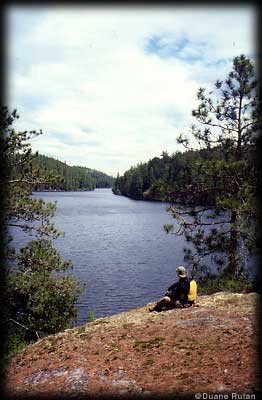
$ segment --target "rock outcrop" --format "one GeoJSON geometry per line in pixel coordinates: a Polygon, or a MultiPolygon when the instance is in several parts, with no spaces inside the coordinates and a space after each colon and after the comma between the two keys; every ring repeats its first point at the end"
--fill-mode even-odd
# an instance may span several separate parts
{"type": "Polygon", "coordinates": [[[71,396],[109,394],[127,395],[184,394],[200,392],[211,393],[231,392],[240,393],[252,393],[257,389],[256,352],[257,339],[256,308],[259,294],[235,294],[222,292],[209,296],[199,296],[198,307],[171,310],[159,313],[147,312],[152,303],[140,308],[105,318],[101,318],[81,326],[41,339],[21,351],[11,360],[6,373],[6,390],[9,395],[42,394],[59,396],[67,395],[71,396]]]}

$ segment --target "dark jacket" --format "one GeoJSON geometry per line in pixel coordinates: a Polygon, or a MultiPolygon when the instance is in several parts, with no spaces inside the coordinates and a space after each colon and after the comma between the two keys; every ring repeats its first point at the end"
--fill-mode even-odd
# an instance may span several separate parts
{"type": "Polygon", "coordinates": [[[166,294],[173,300],[175,301],[178,300],[182,302],[182,303],[186,303],[188,300],[188,295],[190,288],[190,279],[186,278],[178,278],[180,279],[169,287],[166,294]]]}

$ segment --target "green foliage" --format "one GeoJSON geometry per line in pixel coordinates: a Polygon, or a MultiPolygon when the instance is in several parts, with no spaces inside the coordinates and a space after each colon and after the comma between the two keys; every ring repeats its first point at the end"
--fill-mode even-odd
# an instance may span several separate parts
{"type": "Polygon", "coordinates": [[[96,315],[95,310],[90,310],[88,314],[89,318],[89,320],[90,322],[95,320],[96,319],[96,315]]]}
{"type": "MultiPolygon", "coordinates": [[[[247,277],[243,261],[245,251],[251,252],[256,250],[256,207],[257,173],[255,159],[255,146],[261,124],[261,117],[258,112],[259,104],[257,82],[254,76],[254,68],[250,61],[243,55],[233,60],[233,68],[226,79],[215,83],[215,92],[206,93],[205,88],[200,88],[197,95],[199,106],[191,113],[200,125],[192,127],[192,134],[194,138],[205,151],[220,151],[220,158],[216,157],[198,162],[195,166],[197,173],[194,180],[184,186],[183,191],[178,187],[174,191],[174,200],[182,197],[186,208],[182,213],[174,203],[171,212],[179,224],[179,234],[183,233],[188,241],[192,243],[196,251],[185,250],[185,258],[191,265],[194,270],[201,265],[201,259],[208,255],[213,255],[212,259],[216,262],[222,274],[226,274],[228,280],[223,283],[229,285],[231,276],[232,282],[247,277]],[[195,207],[194,201],[199,205],[209,206],[212,211],[211,215],[207,217],[205,207],[195,207]],[[218,256],[218,253],[227,254],[226,258],[218,256]],[[186,218],[186,213],[194,218],[186,218]]],[[[189,139],[181,134],[177,141],[189,148],[189,139]]]]}
{"type": "MultiPolygon", "coordinates": [[[[89,169],[88,167],[88,173],[90,176],[95,182],[95,187],[98,188],[112,188],[114,184],[115,180],[116,179],[100,171],[98,171],[94,169],[89,169]]],[[[76,168],[84,168],[82,167],[73,167],[76,168]]]]}
{"type": "Polygon", "coordinates": [[[69,166],[64,162],[62,162],[53,158],[38,154],[33,163],[37,168],[37,166],[45,170],[53,173],[57,175],[60,179],[54,182],[43,184],[36,185],[35,190],[92,190],[96,188],[108,188],[112,187],[114,182],[114,178],[102,172],[92,169],[84,167],[73,166],[69,166]]]}
{"type": "Polygon", "coordinates": [[[133,167],[125,173],[123,177],[118,175],[116,179],[112,190],[114,194],[121,194],[130,197],[134,199],[139,199],[143,198],[143,192],[145,189],[145,184],[144,179],[146,175],[145,164],[139,164],[136,168],[133,167]]]}
{"type": "Polygon", "coordinates": [[[76,315],[75,301],[82,290],[78,281],[65,273],[72,267],[71,261],[64,261],[53,245],[52,240],[61,235],[51,222],[57,205],[50,203],[46,203],[42,200],[31,196],[32,190],[38,185],[59,185],[60,179],[56,173],[40,167],[34,160],[39,156],[31,152],[30,141],[41,133],[33,131],[17,132],[12,128],[12,124],[18,117],[16,111],[11,113],[4,106],[1,110],[1,140],[6,170],[5,175],[1,175],[1,186],[4,196],[4,238],[5,252],[4,269],[2,268],[2,276],[5,280],[5,291],[2,295],[3,314],[0,327],[7,327],[8,337],[4,351],[12,352],[17,350],[26,343],[36,339],[41,335],[53,333],[65,328],[76,315]],[[33,234],[36,237],[17,253],[10,245],[11,238],[8,231],[10,226],[18,227],[33,234]]]}
{"type": "Polygon", "coordinates": [[[200,187],[198,195],[186,200],[193,204],[212,204],[214,201],[214,196],[201,189],[206,183],[208,179],[212,180],[213,176],[207,176],[207,172],[204,165],[205,162],[219,162],[224,156],[222,147],[217,146],[216,148],[205,150],[189,150],[183,153],[179,152],[169,155],[163,151],[161,158],[156,157],[143,164],[139,164],[135,167],[132,167],[121,176],[117,176],[113,190],[114,194],[121,194],[136,199],[141,199],[165,201],[173,200],[176,195],[176,202],[184,203],[185,201],[182,190],[198,182],[200,187]]]}
{"type": "Polygon", "coordinates": [[[57,332],[65,328],[68,324],[76,315],[76,310],[74,305],[78,295],[81,291],[80,286],[74,278],[69,276],[52,276],[52,271],[66,271],[68,268],[68,263],[64,262],[52,245],[50,241],[44,239],[36,241],[33,241],[27,246],[21,250],[18,256],[18,271],[10,273],[7,286],[9,303],[9,318],[26,327],[23,337],[27,340],[37,336],[39,331],[46,334],[57,332]]]}
{"type": "Polygon", "coordinates": [[[200,88],[197,94],[198,106],[192,113],[197,123],[191,127],[190,134],[193,142],[198,144],[198,148],[191,148],[189,137],[181,134],[178,139],[178,143],[183,144],[187,150],[183,153],[178,152],[170,156],[165,151],[160,158],[156,157],[146,163],[133,167],[117,178],[115,189],[116,193],[134,198],[166,201],[170,202],[169,211],[176,221],[173,225],[165,225],[164,228],[167,233],[184,236],[190,247],[185,250],[185,258],[195,276],[207,275],[211,262],[218,266],[218,272],[225,271],[234,279],[248,278],[244,265],[245,254],[258,251],[256,225],[258,217],[256,199],[259,184],[256,157],[256,146],[261,119],[258,82],[255,78],[253,64],[244,55],[234,57],[232,70],[224,80],[215,82],[214,91],[208,91],[204,88],[200,88]]]}
{"type": "Polygon", "coordinates": [[[221,276],[218,277],[208,278],[201,280],[198,285],[198,293],[202,295],[209,295],[217,292],[224,291],[240,293],[248,293],[254,291],[254,285],[250,281],[243,279],[232,279],[221,276]]]}
{"type": "Polygon", "coordinates": [[[13,334],[15,335],[9,335],[7,339],[4,344],[4,354],[6,355],[4,361],[6,362],[4,363],[8,362],[9,357],[10,358],[18,352],[28,345],[28,342],[21,340],[21,337],[17,335],[13,334]]]}

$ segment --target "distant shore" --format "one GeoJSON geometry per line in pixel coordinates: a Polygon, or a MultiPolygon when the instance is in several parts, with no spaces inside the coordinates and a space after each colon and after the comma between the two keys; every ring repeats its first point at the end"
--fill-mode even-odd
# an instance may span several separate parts
{"type": "Polygon", "coordinates": [[[44,192],[82,192],[93,191],[97,189],[112,189],[112,187],[98,187],[100,188],[83,189],[72,189],[68,190],[64,189],[43,189],[35,190],[31,193],[44,192]]]}

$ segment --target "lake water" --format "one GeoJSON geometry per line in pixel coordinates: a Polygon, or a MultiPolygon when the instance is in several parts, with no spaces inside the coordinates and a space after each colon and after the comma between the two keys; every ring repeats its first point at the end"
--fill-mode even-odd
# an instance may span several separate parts
{"type": "MultiPolygon", "coordinates": [[[[177,279],[175,270],[177,266],[183,264],[183,250],[185,243],[183,237],[178,237],[174,235],[167,235],[163,228],[163,224],[171,223],[175,221],[166,211],[167,204],[157,202],[132,200],[126,197],[113,195],[111,189],[98,189],[88,192],[43,192],[34,194],[48,202],[57,201],[57,208],[54,219],[55,226],[65,232],[65,236],[55,240],[55,246],[64,258],[72,260],[74,266],[72,274],[87,286],[77,302],[78,314],[76,324],[82,324],[88,321],[90,311],[94,311],[96,317],[107,316],[140,306],[157,299],[162,296],[168,286],[177,279]]],[[[16,245],[20,246],[25,244],[25,234],[17,229],[14,233],[16,245]]]]}
{"type": "MultiPolygon", "coordinates": [[[[57,238],[54,245],[65,259],[71,259],[74,265],[72,273],[86,286],[85,292],[80,296],[77,304],[78,310],[77,324],[85,323],[88,319],[90,310],[94,311],[96,317],[106,316],[140,306],[159,298],[170,284],[176,280],[176,266],[183,264],[183,238],[165,234],[162,224],[175,222],[166,211],[166,203],[138,201],[112,194],[111,189],[96,189],[95,191],[85,192],[40,192],[34,195],[42,198],[48,202],[57,201],[57,208],[54,219],[55,226],[65,232],[65,236],[57,238]]],[[[14,233],[15,243],[19,246],[25,244],[25,234],[17,229],[14,233]]]]}

